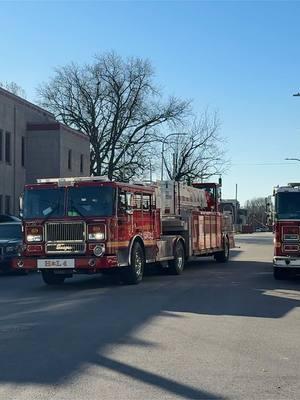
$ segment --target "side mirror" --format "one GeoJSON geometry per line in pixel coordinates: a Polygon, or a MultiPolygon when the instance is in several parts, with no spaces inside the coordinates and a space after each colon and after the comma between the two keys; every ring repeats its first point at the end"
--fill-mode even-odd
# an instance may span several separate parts
{"type": "Polygon", "coordinates": [[[19,198],[19,214],[22,219],[23,216],[23,194],[21,194],[19,198]]]}

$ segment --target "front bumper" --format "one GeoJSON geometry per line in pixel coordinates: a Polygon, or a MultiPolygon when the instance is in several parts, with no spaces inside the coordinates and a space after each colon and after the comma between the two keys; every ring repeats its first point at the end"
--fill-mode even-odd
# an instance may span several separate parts
{"type": "MultiPolygon", "coordinates": [[[[65,260],[71,259],[74,260],[74,268],[68,268],[70,273],[75,272],[99,272],[102,270],[114,268],[119,267],[117,257],[113,255],[106,255],[101,257],[91,257],[87,256],[77,257],[39,257],[39,259],[46,260],[48,259],[65,260]]],[[[16,270],[38,270],[38,258],[34,257],[15,257],[12,262],[12,268],[16,270]]],[[[47,269],[55,270],[63,270],[63,267],[52,266],[47,269]]]]}
{"type": "Polygon", "coordinates": [[[274,256],[273,259],[273,266],[276,267],[295,268],[299,268],[300,270],[300,258],[296,257],[286,256],[274,256]]]}

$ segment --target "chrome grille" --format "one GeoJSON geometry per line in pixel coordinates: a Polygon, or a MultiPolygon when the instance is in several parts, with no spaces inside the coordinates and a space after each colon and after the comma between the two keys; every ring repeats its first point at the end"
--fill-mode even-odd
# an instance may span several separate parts
{"type": "Polygon", "coordinates": [[[53,254],[75,254],[73,253],[81,254],[85,253],[86,249],[85,239],[86,235],[85,233],[86,229],[84,222],[47,222],[45,226],[46,252],[53,254]]]}
{"type": "Polygon", "coordinates": [[[46,224],[45,228],[46,232],[46,242],[81,242],[85,240],[85,224],[82,222],[67,223],[63,222],[51,222],[46,224]]]}
{"type": "Polygon", "coordinates": [[[65,243],[59,242],[61,243],[47,243],[46,248],[46,252],[49,253],[63,254],[84,253],[85,251],[85,244],[83,243],[73,243],[67,242],[69,243],[65,243]]]}

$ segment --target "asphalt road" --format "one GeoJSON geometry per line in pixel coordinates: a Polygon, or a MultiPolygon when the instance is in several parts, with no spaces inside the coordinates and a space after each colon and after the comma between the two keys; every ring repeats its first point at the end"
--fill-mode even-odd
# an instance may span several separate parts
{"type": "Polygon", "coordinates": [[[300,280],[274,281],[272,275],[272,235],[264,233],[239,236],[237,242],[238,248],[232,252],[231,261],[227,264],[218,264],[208,259],[200,259],[189,264],[182,277],[168,276],[151,273],[137,286],[121,286],[108,277],[81,277],[70,280],[60,287],[46,287],[38,274],[27,276],[0,276],[0,399],[26,400],[133,399],[300,399],[300,280]]]}

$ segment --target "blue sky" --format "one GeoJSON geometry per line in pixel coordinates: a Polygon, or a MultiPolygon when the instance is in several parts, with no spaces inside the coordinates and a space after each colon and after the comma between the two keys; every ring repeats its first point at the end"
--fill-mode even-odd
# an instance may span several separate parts
{"type": "Polygon", "coordinates": [[[204,2],[175,1],[135,2],[45,2],[0,2],[0,81],[15,81],[25,89],[29,100],[36,100],[35,89],[40,82],[45,81],[51,76],[55,67],[74,61],[82,63],[91,61],[93,55],[112,49],[124,56],[137,56],[151,59],[155,68],[157,81],[165,93],[192,99],[195,112],[208,107],[212,110],[218,110],[222,123],[221,132],[227,139],[228,157],[233,165],[223,177],[223,197],[233,198],[235,194],[235,184],[238,184],[238,197],[242,204],[249,198],[270,195],[273,185],[300,180],[300,162],[284,162],[285,157],[300,157],[300,97],[291,96],[300,89],[300,2],[275,2],[216,1],[204,2]]]}

